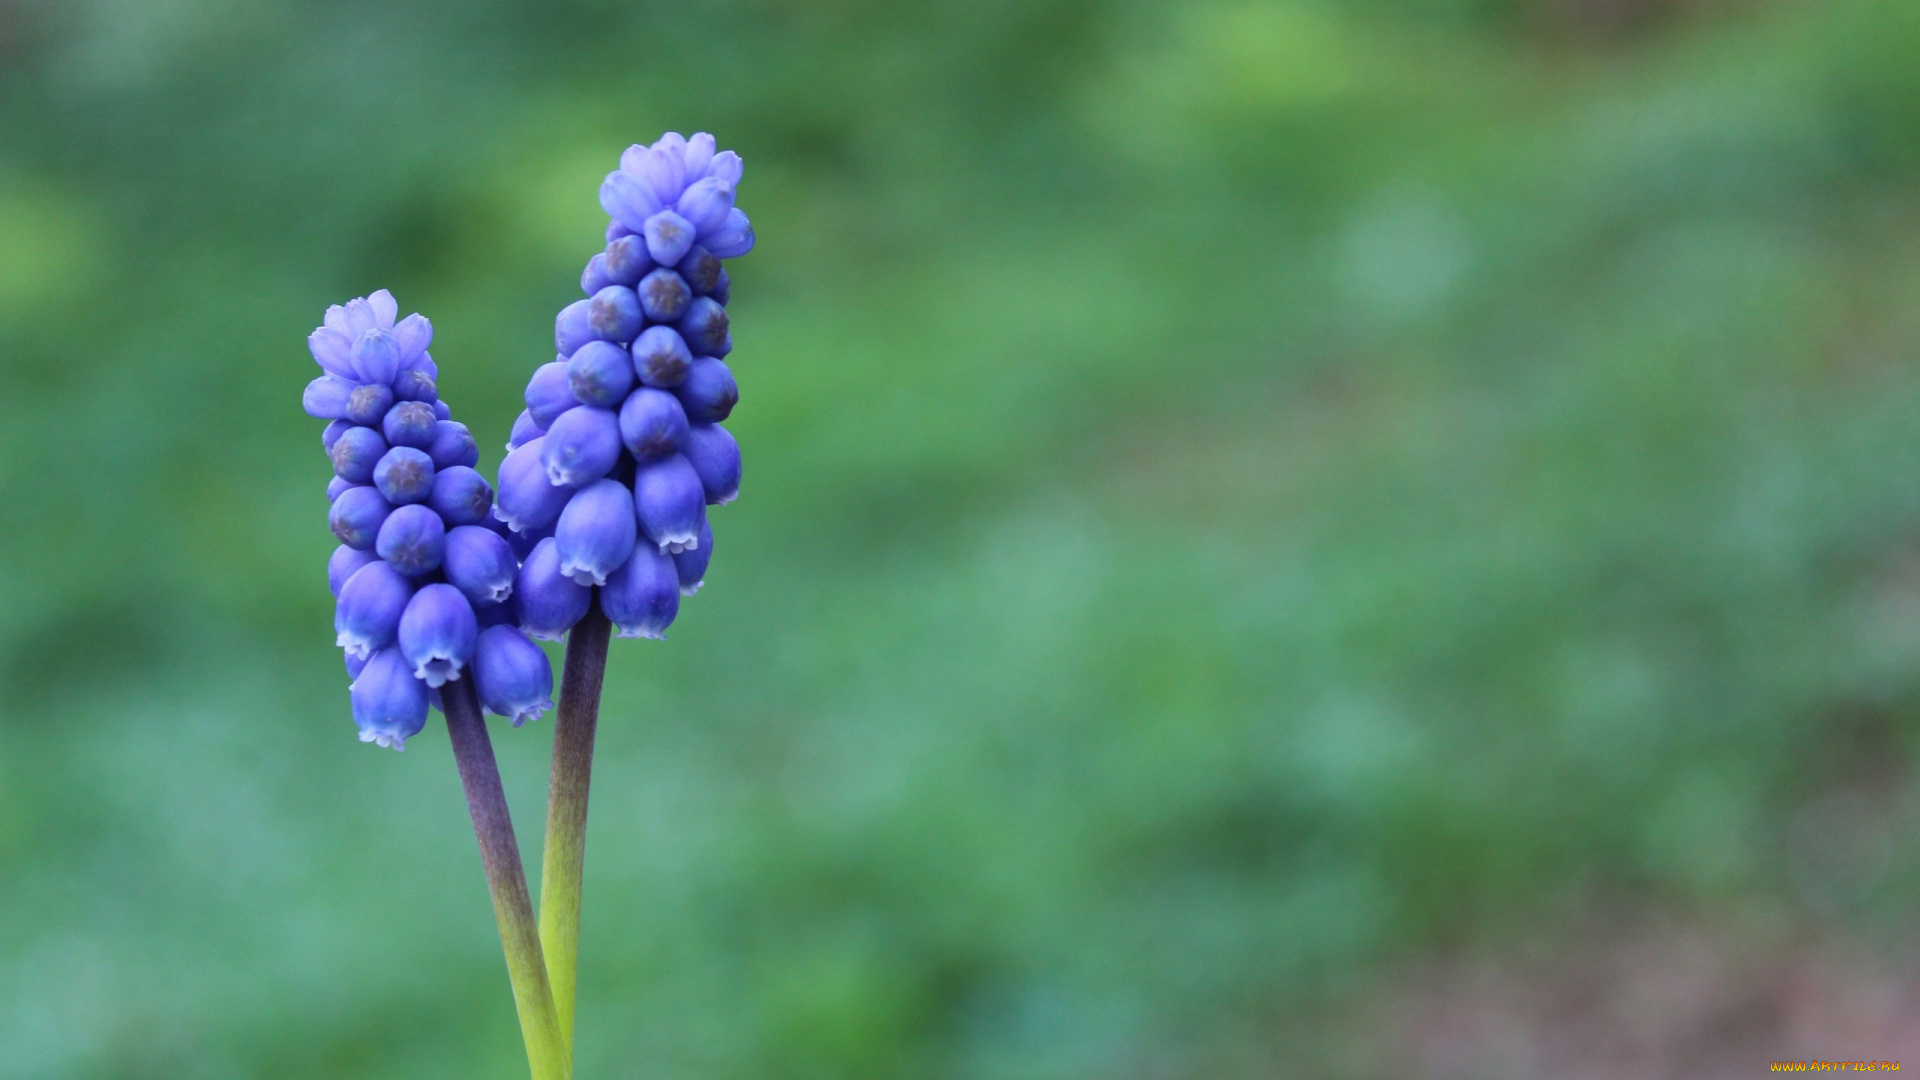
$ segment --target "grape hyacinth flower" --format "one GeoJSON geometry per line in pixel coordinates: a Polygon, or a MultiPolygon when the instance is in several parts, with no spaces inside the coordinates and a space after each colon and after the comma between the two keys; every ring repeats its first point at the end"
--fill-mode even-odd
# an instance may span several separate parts
{"type": "Polygon", "coordinates": [[[418,313],[400,321],[395,298],[383,290],[328,309],[323,325],[309,336],[309,350],[324,372],[307,386],[302,403],[308,413],[329,422],[321,438],[335,477],[328,485],[328,523],[341,545],[328,561],[328,584],[336,596],[335,641],[345,652],[351,711],[362,741],[400,750],[423,730],[431,706],[444,711],[493,897],[529,1059],[536,1080],[566,1080],[571,1069],[501,781],[482,718],[482,705],[519,725],[550,708],[551,669],[544,653],[499,614],[511,608],[513,582],[521,570],[507,541],[475,523],[490,519],[494,494],[479,471],[476,441],[438,397],[436,366],[427,352],[432,326],[418,313]]]}

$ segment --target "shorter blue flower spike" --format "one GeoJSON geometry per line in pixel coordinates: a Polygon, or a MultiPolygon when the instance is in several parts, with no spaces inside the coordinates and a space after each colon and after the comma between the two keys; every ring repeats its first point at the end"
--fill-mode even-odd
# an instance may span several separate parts
{"type": "Polygon", "coordinates": [[[698,474],[707,503],[724,505],[737,497],[741,476],[741,456],[736,440],[719,424],[693,425],[690,429],[682,452],[698,474]]]}
{"type": "Polygon", "coordinates": [[[528,442],[545,434],[545,428],[541,426],[533,419],[530,411],[524,410],[516,419],[512,427],[506,449],[510,451],[518,448],[528,442]]]}
{"type": "Polygon", "coordinates": [[[640,282],[638,288],[638,303],[647,320],[658,323],[673,323],[684,315],[693,299],[693,293],[687,282],[674,270],[662,267],[647,274],[640,282]]]}
{"type": "Polygon", "coordinates": [[[323,375],[310,382],[303,393],[302,402],[303,409],[312,417],[339,421],[347,415],[349,400],[355,387],[353,383],[332,375],[323,375]]]}
{"type": "Polygon", "coordinates": [[[565,307],[556,318],[555,337],[556,348],[562,356],[569,356],[582,345],[597,338],[590,320],[591,300],[582,299],[565,307]]]}
{"type": "Polygon", "coordinates": [[[438,421],[430,404],[417,401],[401,401],[392,406],[386,413],[381,423],[381,431],[390,446],[426,449],[432,445],[438,421]]]}
{"type": "Polygon", "coordinates": [[[435,469],[431,458],[425,451],[411,447],[397,446],[388,450],[377,463],[373,471],[374,484],[388,501],[397,505],[423,502],[431,492],[435,469]]]}
{"type": "Polygon", "coordinates": [[[634,482],[634,502],[641,532],[660,549],[671,554],[697,545],[698,527],[704,515],[705,495],[699,475],[684,456],[677,454],[657,461],[638,465],[634,482]]]}
{"type": "Polygon", "coordinates": [[[343,433],[356,426],[350,421],[343,419],[334,419],[323,429],[322,442],[323,448],[330,453],[333,447],[343,433]]]}
{"type": "Polygon", "coordinates": [[[369,329],[354,344],[352,355],[353,365],[362,383],[390,386],[401,369],[398,343],[389,331],[378,329],[369,329]]]}
{"type": "Polygon", "coordinates": [[[647,461],[667,456],[680,451],[689,427],[688,418],[680,402],[673,394],[666,391],[643,387],[630,394],[620,409],[618,420],[622,442],[638,461],[647,461]]]}
{"type": "Polygon", "coordinates": [[[485,630],[479,635],[474,661],[475,687],[486,711],[508,718],[516,728],[530,719],[537,719],[552,706],[552,670],[545,653],[514,626],[498,625],[485,630]]]}
{"type": "Polygon", "coordinates": [[[507,541],[485,526],[467,525],[453,528],[446,533],[442,566],[445,577],[477,606],[503,602],[511,596],[520,563],[507,541]]]}
{"type": "Polygon", "coordinates": [[[339,541],[350,548],[368,550],[374,548],[378,532],[392,509],[392,505],[372,486],[357,486],[342,492],[332,503],[329,513],[329,527],[339,541]]]}
{"type": "Polygon", "coordinates": [[[713,539],[710,525],[703,515],[696,546],[672,555],[682,595],[687,596],[694,595],[704,583],[704,576],[710,563],[713,549],[713,539]]]}
{"type": "Polygon", "coordinates": [[[428,690],[424,683],[414,677],[397,648],[386,648],[375,654],[352,684],[351,696],[354,719],[360,730],[360,740],[404,751],[405,741],[424,728],[429,703],[428,690]]]}
{"type": "Polygon", "coordinates": [[[468,600],[458,589],[448,584],[437,583],[424,586],[411,599],[400,620],[397,636],[400,652],[413,669],[413,675],[432,689],[460,677],[463,669],[473,657],[479,631],[476,615],[468,600]]]}
{"type": "Polygon", "coordinates": [[[413,577],[425,576],[439,569],[443,560],[446,528],[439,515],[426,506],[417,504],[397,507],[380,527],[375,548],[379,555],[401,573],[413,577]]]}
{"type": "Polygon", "coordinates": [[[674,266],[683,258],[696,239],[696,233],[691,223],[674,211],[664,210],[649,217],[641,230],[650,255],[655,262],[663,266],[674,266]]]}
{"type": "Polygon", "coordinates": [[[358,570],[371,562],[378,561],[378,555],[370,550],[358,550],[343,545],[335,549],[329,560],[328,569],[329,586],[332,593],[337,599],[344,584],[358,570]]]}
{"type": "Polygon", "coordinates": [[[386,562],[376,561],[366,565],[345,580],[339,595],[335,614],[336,643],[349,653],[366,656],[393,643],[396,639],[399,620],[414,590],[414,583],[386,562]]]}
{"type": "Polygon", "coordinates": [[[606,584],[608,574],[627,561],[634,549],[637,536],[637,524],[630,493],[621,483],[602,478],[575,493],[559,517],[554,534],[554,545],[560,560],[558,572],[581,585],[597,586],[606,584]]]}
{"type": "Polygon", "coordinates": [[[528,384],[524,396],[528,412],[534,422],[543,430],[547,429],[561,413],[579,404],[571,389],[568,363],[563,359],[543,365],[535,371],[528,384]]]}
{"type": "Polygon", "coordinates": [[[336,475],[330,480],[326,491],[326,495],[329,502],[333,501],[342,493],[355,485],[336,475]]]}
{"type": "Polygon", "coordinates": [[[581,405],[564,413],[554,421],[543,441],[541,460],[550,484],[567,487],[580,487],[605,475],[619,459],[621,444],[620,428],[615,414],[612,410],[581,405]]]}
{"type": "Polygon", "coordinates": [[[437,469],[444,469],[458,466],[471,467],[476,465],[479,457],[477,444],[465,424],[449,420],[437,420],[432,441],[428,448],[429,455],[437,469]]]}
{"type": "Polygon", "coordinates": [[[579,403],[606,408],[615,408],[623,401],[634,386],[635,376],[631,355],[624,347],[606,341],[595,341],[582,346],[567,362],[570,392],[579,403]]]}
{"type": "Polygon", "coordinates": [[[363,384],[355,387],[348,398],[344,416],[355,423],[377,428],[395,399],[390,387],[385,384],[363,384]]]}
{"type": "Polygon", "coordinates": [[[478,471],[467,465],[457,465],[437,471],[426,504],[450,526],[472,525],[485,521],[493,505],[493,489],[478,471]]]}
{"type": "Polygon", "coordinates": [[[698,297],[693,300],[676,326],[682,337],[693,352],[706,355],[719,355],[729,333],[729,318],[723,306],[709,297],[698,297]]]}
{"type": "Polygon", "coordinates": [[[601,608],[622,638],[661,638],[677,614],[681,591],[673,558],[648,545],[640,545],[627,562],[614,572],[600,593],[601,608]]]}
{"type": "Polygon", "coordinates": [[[546,640],[560,640],[585,613],[592,599],[591,589],[575,582],[561,572],[560,559],[555,540],[549,537],[540,541],[521,565],[514,587],[514,596],[520,609],[520,628],[533,637],[546,640]]]}
{"type": "Polygon", "coordinates": [[[670,390],[685,379],[692,357],[687,345],[678,332],[667,326],[654,326],[646,329],[634,341],[631,349],[637,374],[644,385],[670,390]]]}
{"type": "Polygon", "coordinates": [[[397,400],[420,402],[430,407],[438,402],[438,392],[433,377],[423,370],[417,369],[401,371],[393,383],[393,391],[397,400]]]}
{"type": "Polygon", "coordinates": [[[335,474],[351,483],[360,484],[372,483],[375,468],[389,448],[383,437],[372,428],[355,426],[340,434],[328,452],[335,474]]]}
{"type": "Polygon", "coordinates": [[[648,253],[643,238],[631,234],[611,241],[604,252],[606,270],[612,283],[634,287],[643,276],[654,268],[655,264],[648,253]]]}
{"type": "Polygon", "coordinates": [[[675,268],[693,292],[700,295],[709,295],[717,289],[725,272],[721,260],[702,246],[695,245],[675,268]]]}
{"type": "Polygon", "coordinates": [[[693,359],[683,382],[673,391],[683,406],[688,420],[694,423],[713,423],[725,420],[738,402],[739,395],[737,385],[730,371],[723,361],[711,356],[698,356],[693,359]]]}
{"type": "Polygon", "coordinates": [[[545,439],[544,435],[526,443],[510,452],[499,468],[494,515],[514,533],[523,533],[550,527],[571,495],[571,489],[556,487],[550,482],[542,461],[545,439]]]}
{"type": "Polygon", "coordinates": [[[624,344],[630,342],[639,332],[643,324],[642,302],[632,289],[619,285],[610,285],[596,293],[589,302],[588,321],[591,329],[599,340],[624,344]]]}
{"type": "Polygon", "coordinates": [[[604,251],[593,256],[582,273],[581,284],[583,292],[591,296],[610,285],[618,284],[609,274],[607,268],[607,257],[604,251]]]}

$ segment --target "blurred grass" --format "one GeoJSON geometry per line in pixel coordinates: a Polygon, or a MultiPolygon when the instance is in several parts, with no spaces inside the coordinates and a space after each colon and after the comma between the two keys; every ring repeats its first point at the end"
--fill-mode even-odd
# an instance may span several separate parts
{"type": "MultiPolygon", "coordinates": [[[[297,412],[306,334],[326,304],[384,285],[435,320],[445,396],[481,436],[488,469],[599,228],[596,182],[630,140],[707,128],[744,155],[760,249],[734,268],[746,497],[720,515],[714,572],[667,642],[615,650],[590,848],[580,1029],[582,1077],[1229,1077],[1391,1074],[1394,1051],[1359,1019],[1425,956],[1560,949],[1634,913],[1681,910],[1761,947],[1814,930],[1910,941],[1920,640],[1920,66],[1920,10],[1898,0],[1695,4],[1566,2],[839,3],[243,4],[233,0],[0,2],[0,680],[0,1077],[514,1076],[521,1066],[505,982],[443,739],[398,758],[355,743],[329,629],[319,427],[297,412]]],[[[497,734],[524,839],[538,835],[546,726],[497,734]]]]}

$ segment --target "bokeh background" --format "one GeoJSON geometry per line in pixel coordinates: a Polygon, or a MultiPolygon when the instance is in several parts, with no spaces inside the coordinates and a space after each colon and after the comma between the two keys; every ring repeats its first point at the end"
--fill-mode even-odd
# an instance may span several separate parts
{"type": "MultiPolygon", "coordinates": [[[[321,425],[299,412],[308,334],[328,304],[384,286],[435,321],[443,390],[495,466],[522,388],[600,235],[596,187],[628,142],[705,129],[742,154],[760,249],[733,266],[744,497],[718,514],[715,568],[666,643],[619,643],[609,675],[589,852],[578,1075],[666,1080],[1749,1077],[1777,1058],[1920,1059],[1920,163],[1920,7],[1909,0],[1187,0],[337,2],[0,0],[0,1079],[507,1078],[526,1075],[491,914],[442,728],[398,756],[356,742],[330,624],[321,425]]],[[[550,725],[495,731],[526,848],[537,851],[550,725]]]]}

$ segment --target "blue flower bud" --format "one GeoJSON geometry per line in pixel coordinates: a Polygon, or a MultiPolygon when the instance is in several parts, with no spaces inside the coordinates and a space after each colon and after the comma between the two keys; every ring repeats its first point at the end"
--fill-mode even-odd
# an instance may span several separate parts
{"type": "Polygon", "coordinates": [[[479,631],[475,612],[463,594],[452,585],[435,583],[423,586],[408,603],[398,625],[397,638],[401,654],[412,667],[414,676],[433,689],[458,678],[473,656],[479,631]]]}
{"type": "Polygon", "coordinates": [[[676,455],[654,462],[641,464],[636,470],[634,484],[634,503],[640,531],[659,548],[671,554],[697,544],[698,527],[704,513],[705,495],[698,473],[683,455],[676,455]]]}
{"type": "Polygon", "coordinates": [[[357,486],[337,475],[329,481],[326,491],[326,496],[329,502],[334,501],[341,494],[352,487],[357,486]]]}
{"type": "Polygon", "coordinates": [[[696,353],[719,356],[729,330],[729,318],[724,307],[709,297],[700,297],[693,300],[676,327],[689,348],[696,353]]]}
{"type": "Polygon", "coordinates": [[[660,638],[677,615],[680,594],[678,579],[673,559],[650,545],[640,545],[630,558],[611,575],[600,593],[601,609],[614,624],[620,637],[660,638]]]}
{"type": "Polygon", "coordinates": [[[348,397],[344,416],[356,423],[371,427],[378,427],[395,400],[391,388],[384,383],[376,384],[369,383],[355,387],[348,397]]]}
{"type": "Polygon", "coordinates": [[[736,441],[720,424],[691,425],[682,453],[698,474],[707,503],[724,504],[732,501],[737,497],[741,474],[741,456],[736,441]]]}
{"type": "Polygon", "coordinates": [[[304,390],[302,397],[302,407],[308,415],[321,419],[337,420],[347,415],[349,401],[355,387],[353,383],[332,375],[323,375],[311,381],[304,390]]]}
{"type": "Polygon", "coordinates": [[[751,251],[755,241],[754,233],[746,215],[737,207],[729,212],[723,225],[713,234],[701,237],[702,243],[719,258],[731,258],[744,255],[751,251]]]}
{"type": "Polygon", "coordinates": [[[671,210],[664,210],[647,218],[641,231],[651,257],[661,266],[671,266],[677,264],[691,247],[696,238],[695,230],[687,220],[671,210]]]}
{"type": "Polygon", "coordinates": [[[434,403],[433,407],[435,411],[435,415],[438,420],[448,420],[451,416],[451,412],[450,408],[446,402],[442,400],[434,403]]]}
{"type": "Polygon", "coordinates": [[[640,282],[638,288],[639,303],[647,319],[661,323],[672,323],[686,312],[693,295],[687,283],[676,271],[662,267],[647,274],[640,282]]]}
{"type": "Polygon", "coordinates": [[[555,420],[544,438],[541,460],[551,484],[567,487],[580,487],[606,474],[619,459],[622,444],[618,420],[612,410],[581,405],[563,413],[555,420]]]}
{"type": "Polygon", "coordinates": [[[725,337],[720,347],[712,351],[713,355],[719,359],[723,359],[729,355],[733,349],[733,344],[730,331],[725,337]]]}
{"type": "Polygon", "coordinates": [[[342,492],[332,503],[329,513],[329,526],[336,538],[348,547],[364,550],[373,549],[379,530],[392,509],[391,504],[372,486],[356,486],[342,492]]]}
{"type": "Polygon", "coordinates": [[[355,724],[360,728],[360,740],[403,751],[406,740],[421,731],[425,724],[429,702],[428,688],[413,676],[397,647],[382,650],[372,658],[352,685],[350,693],[355,724]]]}
{"type": "Polygon", "coordinates": [[[449,420],[436,420],[434,434],[427,451],[437,470],[458,466],[472,467],[477,464],[479,458],[477,444],[465,424],[449,420]]]}
{"type": "Polygon", "coordinates": [[[612,479],[601,479],[576,492],[558,519],[554,536],[555,548],[560,559],[559,572],[580,585],[605,585],[609,573],[626,561],[635,549],[637,524],[630,492],[621,484],[612,479]]]}
{"type": "Polygon", "coordinates": [[[710,294],[716,302],[725,305],[730,302],[730,275],[726,270],[722,269],[717,279],[715,286],[710,294]]]}
{"type": "MultiPolygon", "coordinates": [[[[638,174],[648,185],[662,207],[672,207],[687,183],[684,158],[678,147],[670,147],[657,143],[646,152],[635,157],[632,162],[638,174]]],[[[623,158],[623,169],[628,163],[623,158]]]]}
{"type": "Polygon", "coordinates": [[[439,421],[435,418],[431,404],[417,401],[401,401],[388,410],[381,423],[382,433],[390,446],[426,449],[432,445],[439,421]]]}
{"type": "Polygon", "coordinates": [[[369,294],[364,300],[372,312],[375,326],[384,330],[393,330],[398,312],[397,302],[389,290],[381,289],[369,294]]]}
{"type": "Polygon", "coordinates": [[[582,289],[589,297],[610,285],[617,284],[607,271],[606,265],[607,261],[606,254],[603,252],[593,255],[583,272],[581,278],[582,289]]]}
{"type": "Polygon", "coordinates": [[[630,236],[637,235],[632,230],[628,229],[618,221],[614,220],[609,222],[604,234],[605,241],[610,244],[617,240],[630,236]]]}
{"type": "Polygon", "coordinates": [[[439,569],[443,561],[446,529],[441,517],[426,506],[415,504],[398,507],[389,515],[377,534],[376,552],[399,572],[412,577],[424,576],[439,569]]]}
{"type": "Polygon", "coordinates": [[[533,421],[543,429],[549,428],[557,416],[579,404],[571,389],[567,361],[555,360],[536,369],[527,386],[524,398],[533,421]]]}
{"type": "Polygon", "coordinates": [[[335,419],[329,423],[323,431],[322,439],[323,447],[330,453],[333,447],[342,434],[356,426],[350,421],[343,419],[335,419]]]}
{"type": "Polygon", "coordinates": [[[336,475],[356,484],[371,484],[375,467],[390,448],[380,433],[371,428],[355,426],[344,432],[337,438],[329,452],[329,457],[336,475]]]}
{"type": "Polygon", "coordinates": [[[358,550],[342,545],[333,551],[328,564],[328,579],[331,592],[337,598],[345,582],[362,567],[378,560],[378,555],[370,550],[358,550]]]}
{"type": "Polygon", "coordinates": [[[693,292],[700,295],[710,295],[718,286],[724,271],[721,260],[702,246],[695,245],[675,268],[693,292]]]}
{"type": "Polygon", "coordinates": [[[385,561],[374,561],[347,577],[339,592],[335,618],[336,644],[351,653],[366,656],[393,643],[396,639],[399,620],[414,590],[414,583],[385,561]]]}
{"type": "Polygon", "coordinates": [[[477,605],[502,602],[511,595],[520,562],[506,541],[490,529],[476,525],[462,525],[449,530],[445,538],[442,570],[448,581],[477,605]]]}
{"type": "MultiPolygon", "coordinates": [[[[430,321],[423,315],[415,313],[393,326],[393,333],[400,355],[402,370],[420,367],[418,362],[431,344],[433,333],[430,321]]],[[[428,367],[426,371],[429,379],[437,378],[437,370],[428,367]]]]}
{"type": "Polygon", "coordinates": [[[688,418],[678,399],[672,393],[643,386],[630,394],[620,409],[618,420],[622,442],[637,460],[645,461],[666,456],[679,451],[688,429],[688,418]]]}
{"type": "Polygon", "coordinates": [[[400,354],[397,341],[389,331],[382,329],[371,329],[362,333],[353,346],[352,361],[362,383],[390,385],[400,370],[400,354]]]}
{"type": "Polygon", "coordinates": [[[569,355],[587,342],[597,338],[590,321],[590,300],[582,299],[565,307],[556,318],[555,331],[556,348],[563,357],[569,355]]]}
{"type": "Polygon", "coordinates": [[[526,443],[510,452],[499,469],[494,515],[516,533],[542,529],[553,524],[571,495],[571,490],[551,484],[541,459],[545,440],[544,435],[526,443]]]}
{"type": "Polygon", "coordinates": [[[684,153],[688,181],[696,181],[707,176],[709,168],[716,151],[716,141],[710,133],[700,132],[688,138],[684,153]]]}
{"type": "Polygon", "coordinates": [[[703,515],[698,535],[697,547],[689,548],[672,555],[681,593],[686,596],[694,595],[704,583],[704,575],[711,561],[713,541],[711,527],[703,515]]]}
{"type": "Polygon", "coordinates": [[[511,451],[544,434],[546,430],[533,419],[530,411],[524,409],[514,422],[506,448],[511,451]]]}
{"type": "Polygon", "coordinates": [[[401,371],[394,381],[393,390],[396,400],[420,402],[430,406],[439,400],[437,387],[432,376],[422,369],[412,368],[401,371]]]}
{"type": "Polygon", "coordinates": [[[656,265],[648,252],[643,237],[630,234],[610,242],[604,253],[606,258],[606,270],[611,282],[631,288],[656,265]]]}
{"type": "Polygon", "coordinates": [[[737,188],[743,173],[743,161],[734,151],[721,151],[714,156],[708,170],[708,175],[720,180],[729,186],[737,188]]]}
{"type": "Polygon", "coordinates": [[[546,640],[560,640],[585,613],[592,597],[591,589],[578,583],[561,573],[560,559],[555,540],[551,537],[538,542],[521,566],[514,585],[514,594],[520,609],[520,628],[533,637],[546,640]]]}
{"type": "Polygon", "coordinates": [[[436,471],[427,504],[449,526],[472,525],[486,520],[493,504],[493,490],[480,473],[469,465],[454,465],[436,471]]]}
{"type": "Polygon", "coordinates": [[[642,232],[647,220],[661,209],[661,201],[648,184],[630,173],[623,171],[615,171],[607,176],[600,189],[600,202],[604,210],[619,224],[635,233],[642,232]]]}
{"type": "Polygon", "coordinates": [[[734,193],[732,186],[717,178],[708,177],[691,184],[680,196],[675,205],[676,212],[694,228],[696,234],[715,234],[725,225],[728,213],[733,209],[734,193]]]}
{"type": "Polygon", "coordinates": [[[334,329],[324,327],[314,330],[308,340],[311,355],[325,372],[350,383],[358,383],[359,377],[351,359],[352,341],[348,336],[334,329]]]}
{"type": "Polygon", "coordinates": [[[700,356],[693,359],[683,382],[673,391],[683,407],[688,420],[695,423],[712,423],[725,420],[738,402],[738,388],[730,370],[721,360],[710,356],[700,356]]]}
{"type": "Polygon", "coordinates": [[[411,447],[393,447],[379,460],[373,471],[374,484],[388,501],[396,505],[423,502],[430,494],[435,471],[431,458],[425,451],[411,447]]]}
{"type": "Polygon", "coordinates": [[[519,630],[511,626],[493,626],[479,634],[473,663],[476,690],[483,706],[488,712],[505,717],[517,728],[530,719],[536,720],[552,706],[552,670],[545,653],[519,630]]]}
{"type": "Polygon", "coordinates": [[[590,328],[599,339],[624,345],[632,340],[639,332],[643,324],[642,302],[632,289],[618,285],[610,285],[595,294],[589,302],[588,320],[590,328]]]}
{"type": "Polygon", "coordinates": [[[646,329],[635,340],[631,349],[639,378],[645,385],[666,389],[676,386],[684,379],[692,357],[684,340],[677,331],[665,326],[654,326],[646,329]]]}
{"type": "Polygon", "coordinates": [[[605,341],[594,341],[583,346],[566,362],[572,397],[585,404],[607,408],[617,407],[632,389],[635,379],[633,362],[630,354],[624,347],[605,341]]]}

